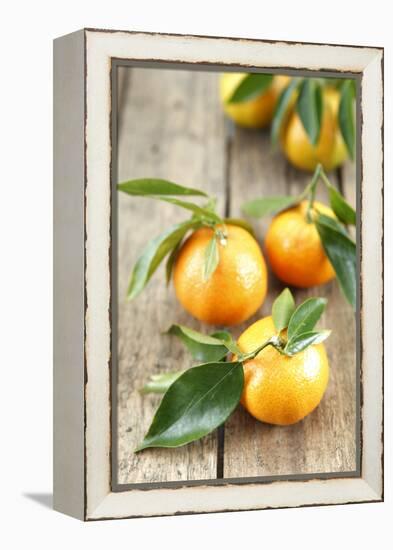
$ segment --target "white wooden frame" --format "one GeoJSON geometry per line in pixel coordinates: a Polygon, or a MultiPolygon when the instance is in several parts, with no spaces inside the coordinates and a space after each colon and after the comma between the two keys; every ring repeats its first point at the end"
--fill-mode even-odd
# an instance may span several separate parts
{"type": "Polygon", "coordinates": [[[383,261],[382,252],[383,230],[383,50],[379,48],[140,33],[85,29],[58,39],[54,45],[55,183],[55,288],[54,453],[54,506],[57,510],[85,520],[272,508],[379,501],[383,500],[383,261]],[[121,59],[150,63],[160,62],[243,67],[248,70],[266,69],[290,72],[298,69],[328,73],[346,72],[356,75],[360,81],[358,157],[358,206],[362,213],[357,235],[361,237],[359,319],[361,331],[360,369],[361,413],[361,461],[359,477],[305,480],[301,481],[283,480],[258,483],[185,486],[180,488],[141,489],[113,492],[111,488],[111,277],[111,75],[112,61],[121,59]]]}

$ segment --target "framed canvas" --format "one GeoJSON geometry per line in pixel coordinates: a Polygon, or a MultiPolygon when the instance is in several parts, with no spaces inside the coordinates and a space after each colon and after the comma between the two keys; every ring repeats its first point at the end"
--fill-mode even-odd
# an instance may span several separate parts
{"type": "Polygon", "coordinates": [[[54,509],[83,520],[92,520],[383,501],[383,48],[86,29],[59,38],[54,41],[54,509]],[[165,285],[164,258],[169,285],[165,285]]]}

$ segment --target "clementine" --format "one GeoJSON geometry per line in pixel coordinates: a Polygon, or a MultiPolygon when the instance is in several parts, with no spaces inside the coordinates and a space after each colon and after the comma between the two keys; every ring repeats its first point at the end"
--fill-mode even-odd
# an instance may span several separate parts
{"type": "Polygon", "coordinates": [[[259,245],[249,232],[242,228],[234,225],[226,225],[223,229],[227,237],[218,241],[219,253],[219,262],[217,267],[210,277],[206,280],[204,274],[206,249],[213,236],[213,229],[207,228],[201,228],[196,231],[187,239],[178,252],[174,266],[173,277],[175,290],[178,300],[189,313],[198,319],[209,324],[229,326],[238,324],[246,320],[258,310],[265,298],[267,290],[267,274],[266,265],[259,245]]]}
{"type": "MultiPolygon", "coordinates": [[[[254,359],[243,362],[244,384],[241,403],[250,414],[259,420],[267,423],[279,425],[288,425],[293,424],[301,420],[316,408],[324,395],[329,380],[329,366],[324,344],[316,344],[308,347],[304,350],[290,357],[282,354],[271,346],[265,347],[254,359]]],[[[238,340],[238,346],[243,353],[249,353],[256,349],[260,344],[277,334],[272,317],[270,316],[257,321],[245,330],[238,340]]]]}
{"type": "Polygon", "coordinates": [[[331,170],[342,164],[346,160],[348,156],[347,150],[338,125],[339,92],[335,89],[331,88],[326,88],[323,92],[323,99],[324,105],[319,140],[315,146],[311,143],[298,114],[295,110],[290,114],[284,127],[281,133],[281,143],[284,153],[290,162],[298,168],[309,171],[313,171],[320,162],[326,170],[331,170]]]}
{"type": "MultiPolygon", "coordinates": [[[[326,283],[335,277],[335,272],[323,249],[316,227],[307,217],[308,201],[304,200],[296,206],[278,214],[273,219],[268,229],[265,239],[265,247],[270,266],[277,277],[287,284],[302,288],[306,288],[326,283]]],[[[323,214],[334,218],[334,214],[331,209],[315,200],[311,216],[315,215],[316,210],[323,214]]]]}
{"type": "Polygon", "coordinates": [[[228,100],[241,81],[247,76],[247,73],[223,73],[220,79],[220,97],[225,113],[238,124],[241,126],[252,128],[261,128],[265,127],[271,122],[277,100],[283,88],[288,84],[290,77],[284,76],[277,76],[273,77],[272,85],[256,98],[251,100],[237,103],[228,103],[228,100]]]}

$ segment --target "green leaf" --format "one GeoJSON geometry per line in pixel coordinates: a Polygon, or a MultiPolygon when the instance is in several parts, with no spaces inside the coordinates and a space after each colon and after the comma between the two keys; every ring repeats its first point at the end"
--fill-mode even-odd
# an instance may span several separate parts
{"type": "Polygon", "coordinates": [[[310,298],[297,307],[297,308],[292,315],[288,327],[288,341],[292,340],[295,337],[302,333],[312,331],[314,327],[324,311],[327,301],[325,298],[310,298]]]}
{"type": "Polygon", "coordinates": [[[270,86],[274,75],[257,73],[246,74],[227,101],[227,103],[237,103],[246,102],[254,99],[263,94],[270,86]]]}
{"type": "Polygon", "coordinates": [[[228,351],[229,351],[233,354],[239,357],[243,354],[242,353],[237,344],[233,339],[230,333],[226,331],[220,331],[215,333],[211,336],[213,336],[222,340],[228,351]]]}
{"type": "Polygon", "coordinates": [[[216,331],[210,335],[213,338],[218,339],[222,341],[227,341],[228,339],[232,339],[232,337],[229,331],[225,330],[220,330],[216,331]]]}
{"type": "Polygon", "coordinates": [[[356,212],[348,203],[338,190],[331,184],[329,187],[329,194],[330,204],[332,209],[339,220],[345,224],[356,225],[356,212]]]}
{"type": "Polygon", "coordinates": [[[354,107],[355,89],[351,80],[345,80],[341,88],[341,92],[338,115],[340,130],[342,135],[351,159],[354,159],[355,151],[355,143],[356,139],[355,132],[354,107]]]}
{"type": "Polygon", "coordinates": [[[216,235],[213,235],[206,248],[205,255],[204,278],[205,281],[207,281],[215,271],[218,265],[219,261],[219,252],[216,235]]]}
{"type": "Polygon", "coordinates": [[[299,334],[288,341],[286,345],[284,350],[287,355],[293,355],[304,350],[309,346],[321,343],[328,338],[331,333],[331,330],[324,330],[322,331],[312,331],[306,332],[299,334]]]}
{"type": "MultiPolygon", "coordinates": [[[[241,355],[241,352],[236,343],[229,332],[225,330],[217,331],[213,333],[209,336],[188,328],[182,325],[172,325],[167,332],[169,334],[173,334],[180,337],[191,353],[194,358],[201,361],[214,360],[207,357],[214,357],[211,355],[201,355],[200,352],[201,351],[200,347],[194,348],[195,344],[200,345],[216,346],[220,347],[219,352],[217,349],[217,360],[221,352],[221,343],[226,349],[225,353],[220,358],[224,357],[228,351],[236,355],[241,355]]],[[[212,353],[209,349],[203,351],[203,353],[212,353]]]]}
{"type": "Polygon", "coordinates": [[[253,236],[255,236],[255,233],[251,225],[246,221],[242,219],[234,218],[224,218],[224,223],[228,225],[232,225],[241,227],[247,231],[253,236]]]}
{"type": "Polygon", "coordinates": [[[191,329],[183,325],[175,324],[170,327],[166,333],[180,336],[180,334],[185,335],[190,339],[196,342],[208,345],[214,345],[212,346],[220,345],[223,340],[226,340],[229,333],[226,331],[218,331],[215,333],[217,336],[203,334],[193,329],[191,329]]]}
{"type": "Polygon", "coordinates": [[[207,202],[204,207],[207,210],[214,212],[216,211],[217,203],[217,197],[209,197],[208,201],[207,202]]]}
{"type": "Polygon", "coordinates": [[[206,435],[224,423],[239,403],[244,383],[243,368],[240,362],[209,363],[192,368],[184,372],[178,379],[174,381],[165,394],[155,415],[152,423],[141,445],[137,448],[136,452],[149,447],[178,447],[196,440],[206,435]]]}
{"type": "Polygon", "coordinates": [[[314,146],[318,143],[320,132],[322,117],[323,106],[321,86],[314,79],[306,78],[301,84],[299,96],[297,102],[297,110],[305,130],[311,142],[314,146]]]}
{"type": "Polygon", "coordinates": [[[342,83],[342,79],[330,77],[326,77],[322,79],[323,81],[323,85],[326,86],[337,89],[341,87],[342,83]]]}
{"type": "Polygon", "coordinates": [[[317,213],[318,213],[318,217],[317,219],[322,223],[330,227],[335,231],[337,231],[341,233],[346,236],[348,236],[348,233],[345,227],[334,218],[330,216],[326,216],[325,214],[321,214],[318,208],[314,208],[317,213]]]}
{"type": "Polygon", "coordinates": [[[271,196],[269,197],[259,198],[247,202],[242,205],[242,209],[244,213],[252,217],[260,218],[267,215],[274,214],[291,206],[299,202],[299,197],[281,196],[271,196]]]}
{"type": "Polygon", "coordinates": [[[286,88],[282,91],[280,95],[276,105],[275,110],[273,117],[271,129],[271,138],[273,145],[277,144],[280,134],[281,128],[287,114],[293,94],[300,85],[302,80],[298,78],[293,78],[290,82],[286,88]]]}
{"type": "Polygon", "coordinates": [[[348,236],[341,231],[337,230],[331,223],[326,221],[324,216],[320,215],[316,218],[315,224],[319,234],[324,250],[334,269],[340,286],[346,298],[353,308],[356,309],[356,245],[348,236]]]}
{"type": "Polygon", "coordinates": [[[223,223],[223,219],[219,216],[209,208],[202,207],[194,203],[189,202],[174,198],[168,197],[156,196],[152,196],[152,198],[176,205],[193,212],[197,217],[206,219],[214,223],[223,223]]]}
{"type": "Polygon", "coordinates": [[[189,196],[194,195],[208,197],[206,193],[197,189],[185,187],[166,180],[158,179],[137,179],[121,183],[116,186],[118,190],[134,196],[143,196],[170,203],[181,207],[193,212],[197,216],[208,219],[214,223],[222,223],[222,219],[213,211],[214,200],[210,198],[206,207],[202,207],[194,203],[185,201],[179,199],[173,198],[174,195],[185,196],[189,196]]]}
{"type": "Polygon", "coordinates": [[[175,380],[181,376],[184,371],[179,372],[165,373],[164,374],[152,375],[149,380],[141,390],[141,394],[158,393],[165,393],[175,380]]]}
{"type": "Polygon", "coordinates": [[[224,337],[224,331],[221,331],[215,335],[209,336],[198,332],[182,325],[172,325],[166,333],[179,337],[196,361],[202,362],[219,361],[227,355],[228,351],[227,347],[223,344],[222,340],[224,337]]]}
{"type": "Polygon", "coordinates": [[[174,198],[173,195],[188,196],[195,195],[209,197],[205,192],[195,189],[182,186],[166,180],[156,179],[137,179],[118,184],[118,190],[134,196],[142,196],[176,205],[193,212],[197,216],[208,220],[214,223],[222,223],[222,219],[215,213],[212,207],[214,202],[211,198],[205,208],[194,203],[174,198]]]}
{"type": "Polygon", "coordinates": [[[218,330],[220,331],[216,331],[210,335],[212,338],[217,339],[223,342],[226,347],[227,345],[227,343],[233,341],[232,338],[231,333],[226,330],[218,330]]]}
{"type": "Polygon", "coordinates": [[[163,196],[172,195],[178,196],[179,195],[190,195],[207,197],[208,195],[204,192],[200,190],[183,186],[163,179],[146,178],[144,179],[136,179],[123,182],[117,185],[118,190],[134,196],[155,196],[159,195],[163,196]]]}
{"type": "Polygon", "coordinates": [[[277,331],[280,331],[287,327],[288,327],[289,322],[292,315],[295,310],[295,302],[291,291],[286,287],[276,299],[273,304],[272,309],[272,315],[274,324],[277,331]]]}
{"type": "Polygon", "coordinates": [[[176,260],[177,254],[180,248],[182,242],[181,238],[176,245],[174,247],[168,256],[165,269],[166,273],[166,282],[167,286],[169,285],[171,278],[174,265],[176,260]]]}
{"type": "Polygon", "coordinates": [[[135,265],[132,274],[127,293],[128,299],[133,299],[142,291],[164,258],[183,238],[189,229],[198,226],[195,221],[189,220],[189,221],[174,225],[169,228],[163,233],[150,241],[145,248],[135,265]]]}

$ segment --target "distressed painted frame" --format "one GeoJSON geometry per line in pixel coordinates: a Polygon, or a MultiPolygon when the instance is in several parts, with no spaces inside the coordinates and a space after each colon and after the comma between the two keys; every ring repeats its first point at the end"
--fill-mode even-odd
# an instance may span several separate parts
{"type": "Polygon", "coordinates": [[[298,43],[86,29],[54,40],[54,208],[55,220],[54,243],[55,269],[54,392],[54,509],[84,520],[148,516],[383,501],[383,48],[298,43]],[[351,73],[359,83],[358,174],[358,206],[362,214],[358,229],[360,236],[360,264],[359,321],[361,338],[360,361],[361,463],[359,477],[260,482],[208,484],[202,482],[188,486],[144,489],[137,488],[119,492],[112,488],[112,359],[111,286],[112,145],[115,132],[112,117],[113,68],[122,61],[153,66],[158,63],[198,65],[210,70],[218,67],[286,72],[299,70],[326,74],[351,73]]]}

